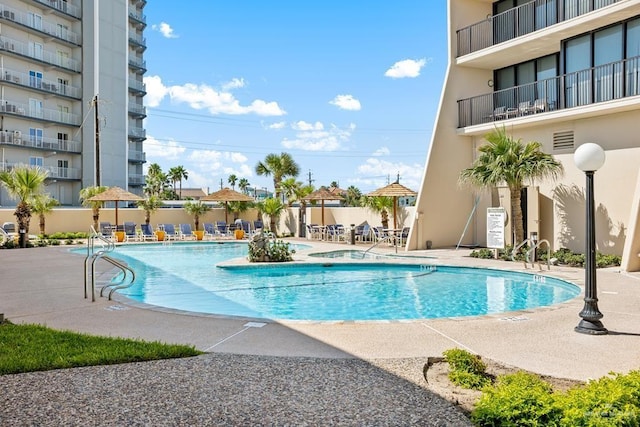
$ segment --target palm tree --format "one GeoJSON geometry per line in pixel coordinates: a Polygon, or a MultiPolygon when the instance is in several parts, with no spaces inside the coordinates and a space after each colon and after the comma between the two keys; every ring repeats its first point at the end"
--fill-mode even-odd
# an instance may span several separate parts
{"type": "Polygon", "coordinates": [[[25,165],[19,165],[8,171],[0,171],[0,181],[3,185],[11,198],[19,200],[14,213],[16,218],[19,231],[19,245],[22,249],[26,247],[27,240],[31,215],[31,208],[29,202],[35,195],[42,192],[43,184],[47,176],[48,172],[40,167],[33,167],[25,165]]]}
{"type": "Polygon", "coordinates": [[[241,178],[238,183],[239,187],[239,188],[243,194],[247,194],[247,190],[250,185],[249,181],[245,178],[241,178]]]}
{"type": "Polygon", "coordinates": [[[145,199],[137,202],[138,207],[142,208],[145,212],[145,222],[148,226],[150,223],[151,214],[159,209],[163,204],[162,200],[156,195],[151,195],[145,199]]]}
{"type": "Polygon", "coordinates": [[[535,141],[525,143],[520,139],[516,140],[507,134],[504,127],[485,135],[487,143],[479,148],[480,154],[470,168],[463,170],[460,175],[460,183],[469,184],[478,189],[490,189],[500,185],[507,185],[509,189],[511,202],[512,228],[515,244],[522,242],[524,238],[523,219],[521,205],[521,193],[526,181],[532,182],[536,179],[556,178],[563,173],[563,166],[550,155],[541,151],[542,144],[535,141]]]}
{"type": "Polygon", "coordinates": [[[93,201],[87,200],[107,190],[109,188],[105,186],[92,186],[81,189],[79,195],[81,204],[86,207],[90,207],[92,209],[93,217],[93,226],[95,230],[99,230],[99,214],[102,203],[101,201],[93,201]]]}
{"type": "Polygon", "coordinates": [[[290,177],[283,180],[280,184],[280,189],[283,195],[283,199],[286,198],[288,207],[291,207],[296,200],[296,189],[303,185],[302,182],[298,181],[293,177],[290,177]]]}
{"type": "Polygon", "coordinates": [[[235,189],[235,185],[238,180],[237,176],[234,174],[230,174],[228,178],[228,182],[231,186],[234,191],[235,189]]]}
{"type": "Polygon", "coordinates": [[[370,196],[364,196],[361,200],[361,205],[371,210],[372,211],[381,215],[381,223],[384,228],[388,228],[389,218],[388,213],[389,209],[393,209],[393,205],[394,201],[392,197],[378,196],[368,197],[370,196]]]}
{"type": "Polygon", "coordinates": [[[45,234],[45,215],[51,212],[56,205],[57,207],[60,203],[55,199],[51,197],[49,193],[44,193],[42,194],[38,194],[33,197],[30,202],[31,209],[33,213],[39,215],[39,221],[40,233],[43,237],[45,234]]]}
{"type": "Polygon", "coordinates": [[[280,184],[284,178],[288,176],[297,177],[299,173],[299,166],[293,159],[290,154],[284,152],[279,155],[274,153],[268,154],[263,162],[258,162],[255,168],[257,175],[262,176],[272,176],[274,185],[275,197],[279,198],[281,190],[280,188],[280,184]]]}
{"type": "Polygon", "coordinates": [[[362,197],[362,194],[360,190],[356,187],[352,185],[347,188],[345,198],[345,205],[348,206],[358,206],[362,197]]]}
{"type": "Polygon", "coordinates": [[[211,209],[211,207],[199,200],[194,202],[189,201],[184,204],[184,211],[194,216],[195,231],[199,230],[199,218],[211,209]]]}
{"type": "Polygon", "coordinates": [[[280,215],[285,209],[285,205],[281,202],[279,198],[274,197],[264,200],[260,205],[260,211],[268,216],[270,220],[270,231],[275,234],[277,234],[277,227],[276,222],[280,215]]]}
{"type": "Polygon", "coordinates": [[[226,204],[226,208],[228,212],[233,213],[234,218],[234,222],[238,218],[240,213],[245,212],[249,209],[252,202],[235,201],[231,201],[226,204]]]}
{"type": "Polygon", "coordinates": [[[159,164],[154,163],[149,166],[147,173],[145,186],[144,191],[147,196],[151,196],[153,195],[161,197],[165,191],[166,187],[167,179],[168,179],[166,174],[164,174],[159,164]]]}
{"type": "Polygon", "coordinates": [[[180,201],[182,198],[181,194],[182,186],[182,180],[188,180],[188,172],[182,165],[170,168],[167,175],[173,181],[174,185],[174,192],[175,190],[175,183],[179,181],[179,190],[178,197],[180,201]]]}

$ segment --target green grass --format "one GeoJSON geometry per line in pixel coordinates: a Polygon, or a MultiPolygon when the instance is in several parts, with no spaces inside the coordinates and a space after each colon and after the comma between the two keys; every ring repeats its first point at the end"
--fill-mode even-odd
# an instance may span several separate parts
{"type": "Polygon", "coordinates": [[[94,336],[67,331],[59,331],[38,325],[16,325],[9,322],[0,323],[0,375],[86,366],[103,365],[195,356],[203,353],[191,346],[166,344],[159,342],[146,342],[141,340],[103,337],[94,336]]]}

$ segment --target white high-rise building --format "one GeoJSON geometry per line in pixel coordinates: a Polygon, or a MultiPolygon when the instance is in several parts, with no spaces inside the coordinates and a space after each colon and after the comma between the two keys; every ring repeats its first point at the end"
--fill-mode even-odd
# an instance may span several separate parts
{"type": "Polygon", "coordinates": [[[622,255],[624,267],[631,270],[640,269],[639,199],[640,195],[640,0],[448,0],[449,63],[407,248],[420,250],[430,244],[433,248],[461,245],[487,245],[487,208],[501,206],[510,211],[509,192],[505,187],[479,198],[469,189],[459,187],[460,171],[471,166],[487,133],[503,126],[509,135],[524,141],[537,141],[564,166],[565,174],[559,180],[530,183],[522,195],[526,237],[549,241],[552,250],[564,247],[577,252],[585,252],[585,174],[574,165],[573,153],[583,143],[597,143],[605,149],[606,163],[595,175],[596,231],[597,251],[622,255]]]}
{"type": "MultiPolygon", "coordinates": [[[[145,161],[143,146],[145,135],[143,120],[145,116],[143,75],[146,70],[143,55],[146,48],[143,32],[146,25],[143,10],[146,0],[5,0],[0,5],[0,168],[8,169],[18,164],[38,165],[49,171],[45,184],[48,192],[63,205],[77,205],[80,188],[94,185],[119,186],[140,195],[144,182],[142,166],[145,161]],[[99,131],[96,139],[96,121],[99,131]],[[95,115],[96,96],[98,111],[95,115]]],[[[4,190],[0,190],[0,206],[16,205],[4,190]]]]}

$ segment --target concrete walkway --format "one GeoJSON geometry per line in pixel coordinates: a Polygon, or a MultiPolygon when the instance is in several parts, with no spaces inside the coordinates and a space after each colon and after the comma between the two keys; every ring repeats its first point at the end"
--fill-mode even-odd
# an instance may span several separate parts
{"type": "MultiPolygon", "coordinates": [[[[582,295],[568,302],[549,308],[480,317],[388,322],[278,322],[191,314],[153,307],[144,307],[122,299],[111,301],[98,297],[96,302],[83,298],[83,256],[69,253],[64,246],[15,250],[0,250],[0,313],[15,323],[37,323],[60,329],[67,329],[94,334],[189,344],[213,354],[234,354],[270,358],[359,359],[373,366],[391,366],[402,360],[411,361],[417,366],[410,372],[401,369],[393,373],[414,385],[421,382],[421,362],[429,356],[440,356],[445,349],[460,347],[502,363],[543,374],[581,380],[603,376],[610,372],[625,372],[640,368],[640,274],[624,274],[615,268],[598,270],[599,309],[604,313],[603,323],[611,332],[603,337],[574,333],[583,304],[582,295]]],[[[429,262],[442,265],[480,266],[534,272],[521,264],[494,260],[479,260],[468,257],[469,249],[419,251],[422,255],[433,257],[429,262]]],[[[583,285],[584,269],[553,267],[538,273],[563,278],[579,285],[583,285]]],[[[319,249],[350,249],[344,244],[324,244],[318,244],[319,249]]]]}

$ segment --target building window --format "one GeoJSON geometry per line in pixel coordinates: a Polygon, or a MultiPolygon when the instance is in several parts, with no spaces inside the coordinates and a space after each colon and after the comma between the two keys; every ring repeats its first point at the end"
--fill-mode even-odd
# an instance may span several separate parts
{"type": "Polygon", "coordinates": [[[42,100],[30,98],[29,101],[29,115],[33,117],[39,118],[43,119],[43,104],[42,100]]]}
{"type": "Polygon", "coordinates": [[[57,136],[58,142],[58,143],[60,150],[68,150],[68,134],[59,132],[57,136]]]}
{"type": "Polygon", "coordinates": [[[29,13],[28,14],[28,24],[29,26],[38,30],[42,31],[42,16],[31,12],[29,13]]]}
{"type": "Polygon", "coordinates": [[[43,167],[43,157],[30,157],[29,160],[29,165],[33,167],[43,167]]]}
{"type": "Polygon", "coordinates": [[[29,42],[29,56],[41,60],[43,59],[43,45],[40,43],[33,42],[29,42]]]}
{"type": "Polygon", "coordinates": [[[42,80],[43,76],[42,72],[35,71],[30,69],[29,74],[29,83],[31,87],[40,88],[42,87],[42,80]]]}
{"type": "Polygon", "coordinates": [[[34,128],[30,128],[29,131],[29,139],[32,146],[38,147],[42,147],[43,145],[43,129],[34,128]]]}

